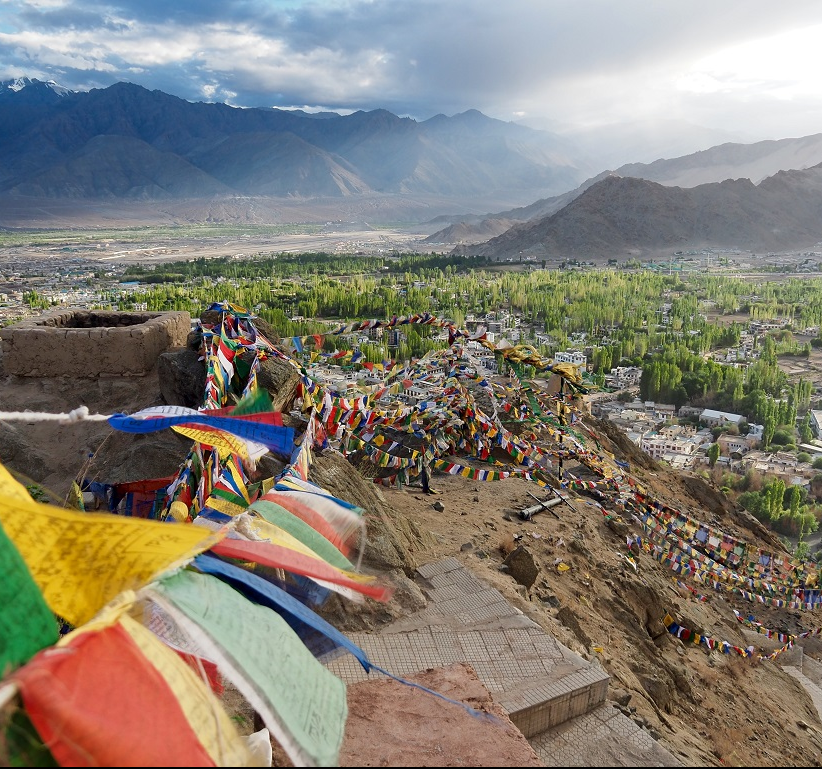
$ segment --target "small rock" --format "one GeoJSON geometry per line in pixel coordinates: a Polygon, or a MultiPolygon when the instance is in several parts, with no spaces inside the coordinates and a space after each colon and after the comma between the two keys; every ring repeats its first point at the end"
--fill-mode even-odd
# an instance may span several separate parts
{"type": "Polygon", "coordinates": [[[469,542],[463,544],[460,548],[461,552],[465,552],[469,551],[473,549],[473,544],[469,542]]]}
{"type": "Polygon", "coordinates": [[[539,567],[536,563],[532,554],[524,546],[520,545],[506,557],[505,562],[509,567],[511,576],[519,583],[529,589],[535,582],[539,574],[539,567]]]}
{"type": "Polygon", "coordinates": [[[559,608],[560,604],[560,600],[555,595],[551,594],[544,597],[540,599],[543,603],[553,608],[559,608]]]}
{"type": "Polygon", "coordinates": [[[627,708],[632,698],[632,694],[622,689],[614,689],[611,694],[613,700],[623,708],[627,708]]]}
{"type": "Polygon", "coordinates": [[[432,504],[433,509],[439,512],[444,512],[445,508],[441,501],[437,501],[432,504]]]}
{"type": "Polygon", "coordinates": [[[593,560],[593,556],[591,553],[581,540],[576,538],[572,538],[569,544],[569,549],[581,555],[591,562],[593,560]]]}

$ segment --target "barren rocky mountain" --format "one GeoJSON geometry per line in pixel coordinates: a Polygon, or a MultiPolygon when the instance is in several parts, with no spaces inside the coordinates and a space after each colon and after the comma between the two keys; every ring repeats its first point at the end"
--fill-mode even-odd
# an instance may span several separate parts
{"type": "MultiPolygon", "coordinates": [[[[78,94],[33,79],[23,87],[0,83],[0,227],[137,225],[141,223],[282,223],[353,219],[381,223],[441,221],[458,226],[433,235],[430,242],[476,244],[502,234],[512,223],[539,220],[556,213],[608,174],[590,153],[570,139],[489,118],[474,110],[450,117],[439,115],[419,123],[383,110],[347,115],[268,109],[236,109],[223,104],[192,103],[127,82],[78,94]]],[[[747,178],[755,185],[780,171],[809,169],[822,161],[822,134],[747,145],[728,143],[685,156],[624,165],[613,171],[617,176],[643,179],[670,187],[691,187],[747,178]]],[[[546,247],[562,246],[564,239],[557,234],[546,241],[546,247]]],[[[760,232],[746,228],[742,239],[759,240],[760,232]]]]}
{"type": "Polygon", "coordinates": [[[94,201],[113,199],[160,201],[233,196],[263,196],[286,199],[341,198],[369,194],[442,197],[456,201],[470,198],[524,202],[575,187],[594,170],[566,141],[555,135],[488,118],[473,109],[452,117],[440,115],[420,123],[383,110],[319,116],[279,109],[233,108],[223,104],[192,103],[126,82],[84,93],[51,94],[35,82],[16,91],[0,90],[0,191],[16,196],[94,201]]]}
{"type": "Polygon", "coordinates": [[[672,251],[713,247],[758,251],[778,251],[801,248],[812,249],[822,238],[822,164],[803,171],[783,171],[756,184],[747,179],[729,180],[690,188],[670,187],[642,179],[610,175],[591,186],[555,213],[521,223],[485,243],[457,246],[452,253],[489,256],[500,258],[522,255],[555,259],[573,258],[603,261],[609,258],[651,257],[672,251]]]}
{"type": "MultiPolygon", "coordinates": [[[[383,489],[371,482],[374,473],[331,450],[317,453],[309,478],[336,495],[364,507],[368,523],[367,570],[388,576],[398,587],[388,606],[369,601],[363,608],[338,600],[323,610],[330,622],[346,632],[375,630],[415,608],[407,577],[421,564],[449,556],[457,558],[564,645],[610,674],[609,699],[687,766],[819,766],[822,753],[822,721],[807,690],[782,668],[787,655],[761,660],[783,644],[751,631],[733,612],[784,634],[810,633],[821,625],[819,610],[807,612],[752,602],[739,593],[694,581],[640,547],[627,548],[628,539],[645,536],[630,500],[635,492],[771,553],[784,551],[778,540],[745,512],[733,507],[718,490],[694,475],[674,473],[650,459],[607,422],[601,422],[582,415],[572,434],[586,449],[564,462],[564,474],[591,484],[564,488],[562,504],[525,519],[518,513],[551,492],[520,478],[486,482],[436,473],[432,484],[441,493],[433,498],[413,489],[383,489]],[[663,622],[667,614],[691,631],[730,645],[729,653],[671,635],[663,622]],[[621,490],[601,484],[590,468],[602,462],[622,472],[621,490]],[[524,580],[505,564],[514,550],[533,564],[532,579],[524,580]],[[734,649],[754,648],[754,657],[742,657],[734,649]]],[[[191,444],[176,434],[136,436],[114,433],[104,421],[70,423],[1,423],[0,460],[26,482],[42,484],[60,504],[72,480],[82,474],[104,482],[129,482],[175,473],[191,444]]],[[[83,404],[99,415],[131,411],[180,397],[180,382],[169,381],[167,370],[136,379],[2,377],[3,409],[65,413],[83,404]]],[[[822,659],[819,638],[812,634],[797,643],[809,658],[822,659]]],[[[284,411],[288,406],[285,390],[272,393],[284,411]]],[[[545,436],[546,446],[559,447],[555,438],[545,436]]]]}

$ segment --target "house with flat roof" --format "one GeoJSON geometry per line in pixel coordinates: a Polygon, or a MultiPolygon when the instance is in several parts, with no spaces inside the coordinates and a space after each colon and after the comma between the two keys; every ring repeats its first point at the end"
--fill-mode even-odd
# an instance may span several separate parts
{"type": "Polygon", "coordinates": [[[710,427],[721,426],[727,424],[734,424],[738,425],[746,420],[742,415],[708,409],[703,409],[699,417],[700,421],[710,427]]]}

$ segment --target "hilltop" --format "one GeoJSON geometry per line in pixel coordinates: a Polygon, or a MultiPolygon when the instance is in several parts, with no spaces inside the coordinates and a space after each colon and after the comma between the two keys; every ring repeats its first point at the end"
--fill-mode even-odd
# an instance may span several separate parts
{"type": "MultiPolygon", "coordinates": [[[[784,658],[758,659],[783,646],[778,640],[748,632],[733,612],[784,634],[810,633],[822,624],[819,610],[805,612],[747,600],[742,594],[681,577],[636,544],[636,536],[650,544],[640,524],[640,500],[654,502],[767,552],[785,553],[778,539],[742,510],[734,508],[718,490],[695,475],[675,473],[646,456],[609,424],[580,413],[575,425],[543,437],[545,447],[564,450],[562,504],[525,520],[517,513],[554,493],[520,477],[487,482],[441,473],[434,474],[435,497],[425,496],[414,486],[391,490],[372,483],[373,467],[347,462],[333,448],[318,453],[309,477],[332,492],[365,508],[368,522],[367,568],[391,575],[399,584],[417,565],[452,555],[565,645],[610,673],[609,699],[655,737],[685,765],[795,766],[818,765],[822,749],[822,722],[807,691],[780,667],[784,658]],[[537,573],[530,586],[518,581],[504,566],[504,559],[519,546],[532,560],[537,573]],[[691,631],[727,644],[730,653],[674,638],[662,622],[667,615],[691,631]],[[753,647],[753,658],[741,657],[737,650],[753,647]]],[[[174,474],[191,443],[176,434],[141,436],[115,434],[105,423],[81,422],[72,424],[0,423],[0,461],[28,482],[40,485],[60,504],[77,474],[120,483],[174,474]]],[[[127,413],[166,402],[159,371],[138,379],[2,377],[4,409],[65,413],[83,404],[95,414],[127,413]]],[[[362,609],[342,602],[327,609],[327,617],[342,631],[373,630],[407,613],[407,593],[400,589],[388,607],[369,603],[362,609]]],[[[800,641],[806,656],[822,660],[822,647],[814,635],[800,641]]]]}
{"type": "MultiPolygon", "coordinates": [[[[577,196],[557,210],[549,208],[481,243],[455,247],[453,254],[489,256],[496,258],[526,256],[556,260],[564,258],[591,259],[601,263],[610,258],[651,258],[683,249],[721,248],[740,249],[753,252],[813,248],[822,238],[820,222],[822,164],[804,170],[782,171],[755,184],[748,179],[727,180],[688,188],[669,186],[642,178],[608,175],[585,189],[577,196]]],[[[429,242],[441,236],[433,234],[429,242]]]]}

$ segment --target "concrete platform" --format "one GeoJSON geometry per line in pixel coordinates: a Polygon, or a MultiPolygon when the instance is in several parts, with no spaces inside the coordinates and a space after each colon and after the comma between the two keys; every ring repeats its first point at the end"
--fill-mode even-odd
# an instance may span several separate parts
{"type": "MultiPolygon", "coordinates": [[[[417,581],[429,601],[426,609],[383,628],[379,634],[351,634],[349,639],[365,651],[372,662],[399,677],[461,661],[470,664],[494,699],[526,737],[546,765],[625,766],[679,766],[679,762],[630,719],[606,703],[609,676],[599,665],[591,664],[561,644],[506,600],[500,592],[481,581],[453,557],[419,567],[417,581]]],[[[329,662],[328,668],[348,684],[383,676],[379,673],[368,675],[351,655],[345,655],[329,662]]]]}

